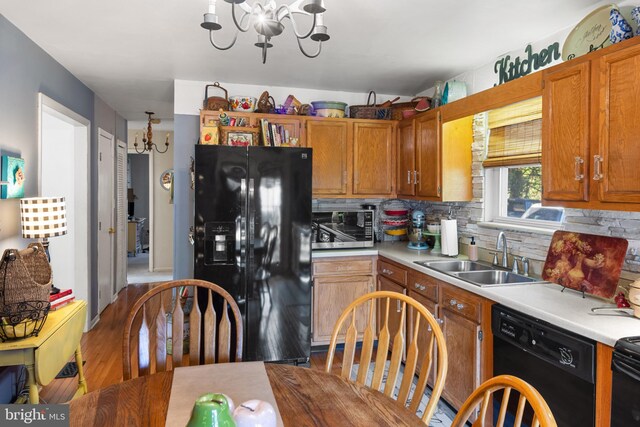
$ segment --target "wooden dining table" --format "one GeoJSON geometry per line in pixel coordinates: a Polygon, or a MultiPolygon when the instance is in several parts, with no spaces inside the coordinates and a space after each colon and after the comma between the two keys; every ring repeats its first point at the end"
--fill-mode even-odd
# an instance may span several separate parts
{"type": "MultiPolygon", "coordinates": [[[[346,380],[338,376],[317,370],[294,366],[266,363],[265,368],[284,426],[425,426],[417,415],[380,392],[346,380]]],[[[70,426],[165,426],[174,376],[173,370],[136,378],[97,390],[70,402],[70,426]]]]}

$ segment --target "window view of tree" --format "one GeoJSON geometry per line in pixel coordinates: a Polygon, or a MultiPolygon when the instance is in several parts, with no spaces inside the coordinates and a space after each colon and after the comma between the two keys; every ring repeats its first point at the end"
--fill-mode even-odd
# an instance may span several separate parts
{"type": "Polygon", "coordinates": [[[508,173],[508,192],[509,198],[521,198],[532,199],[540,201],[542,188],[541,175],[541,166],[526,166],[528,167],[509,168],[508,173]]]}
{"type": "Polygon", "coordinates": [[[507,216],[521,218],[529,208],[535,204],[539,204],[541,199],[542,184],[541,179],[541,166],[525,166],[523,167],[516,167],[508,168],[508,178],[507,187],[508,193],[507,216]]]}
{"type": "Polygon", "coordinates": [[[524,166],[507,168],[507,217],[520,218],[528,220],[535,220],[550,221],[563,223],[565,215],[564,208],[560,207],[546,206],[542,206],[541,202],[542,194],[541,166],[524,166]]]}

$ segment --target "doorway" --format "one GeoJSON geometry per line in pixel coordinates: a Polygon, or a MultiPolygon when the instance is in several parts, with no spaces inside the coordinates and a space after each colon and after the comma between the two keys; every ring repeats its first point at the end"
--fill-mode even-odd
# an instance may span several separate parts
{"type": "Polygon", "coordinates": [[[147,124],[129,121],[127,168],[128,231],[127,236],[127,284],[151,283],[172,280],[173,276],[173,215],[172,192],[162,178],[169,171],[173,172],[173,121],[163,119],[161,123],[155,123],[153,128],[161,143],[168,139],[170,146],[165,153],[159,153],[154,150],[140,153],[140,146],[134,148],[133,143],[139,135],[135,130],[147,124]]]}
{"type": "MultiPolygon", "coordinates": [[[[89,165],[90,121],[50,98],[40,92],[38,99],[39,111],[39,148],[38,165],[40,178],[38,192],[40,196],[64,196],[66,203],[67,235],[52,238],[50,246],[51,263],[54,274],[54,284],[64,289],[71,288],[77,299],[91,301],[90,272],[91,248],[90,241],[91,237],[89,216],[90,208],[90,184],[89,165]]],[[[90,315],[87,311],[86,331],[90,327],[90,315]]]]}

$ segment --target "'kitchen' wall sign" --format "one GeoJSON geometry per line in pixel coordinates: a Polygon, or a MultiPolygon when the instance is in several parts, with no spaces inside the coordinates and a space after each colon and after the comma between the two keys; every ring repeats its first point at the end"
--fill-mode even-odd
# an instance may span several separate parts
{"type": "Polygon", "coordinates": [[[516,57],[512,60],[510,55],[507,55],[497,61],[494,66],[494,72],[499,76],[499,82],[493,86],[499,85],[526,75],[532,72],[544,67],[561,58],[559,43],[555,42],[547,47],[542,49],[537,53],[532,52],[532,45],[528,45],[525,49],[525,57],[516,57]]]}

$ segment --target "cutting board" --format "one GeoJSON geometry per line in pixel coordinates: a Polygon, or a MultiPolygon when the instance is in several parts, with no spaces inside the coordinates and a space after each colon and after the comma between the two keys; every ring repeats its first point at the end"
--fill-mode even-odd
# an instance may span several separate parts
{"type": "Polygon", "coordinates": [[[166,426],[185,426],[190,419],[191,411],[195,401],[200,395],[211,392],[218,393],[224,393],[232,399],[236,406],[248,400],[257,399],[269,402],[275,409],[277,416],[277,426],[282,427],[283,425],[279,410],[263,362],[243,362],[239,363],[227,363],[175,368],[166,420],[166,426]]]}
{"type": "Polygon", "coordinates": [[[623,238],[619,238],[563,231],[556,231],[552,238],[547,255],[542,274],[543,279],[573,289],[604,298],[612,298],[615,293],[629,242],[623,238]]]}

